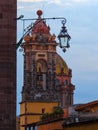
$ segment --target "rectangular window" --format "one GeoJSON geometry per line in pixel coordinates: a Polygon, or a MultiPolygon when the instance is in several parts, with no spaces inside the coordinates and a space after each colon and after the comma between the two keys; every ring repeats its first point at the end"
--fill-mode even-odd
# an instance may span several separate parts
{"type": "Polygon", "coordinates": [[[42,112],[44,115],[45,111],[45,108],[42,108],[42,112]]]}
{"type": "Polygon", "coordinates": [[[37,126],[35,126],[35,130],[38,130],[37,126]]]}
{"type": "Polygon", "coordinates": [[[30,130],[33,130],[33,126],[32,126],[30,130]]]}
{"type": "Polygon", "coordinates": [[[26,127],[26,130],[29,130],[29,127],[26,127]]]}

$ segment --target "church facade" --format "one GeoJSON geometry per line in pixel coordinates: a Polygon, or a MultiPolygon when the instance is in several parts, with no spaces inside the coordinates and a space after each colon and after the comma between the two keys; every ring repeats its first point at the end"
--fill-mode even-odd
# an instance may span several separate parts
{"type": "Polygon", "coordinates": [[[75,87],[71,82],[72,74],[71,69],[69,69],[66,63],[56,51],[57,44],[55,39],[56,37],[55,35],[50,33],[50,28],[51,27],[47,26],[46,21],[41,18],[42,13],[41,9],[37,11],[38,18],[35,22],[30,32],[24,37],[24,41],[22,45],[20,46],[23,48],[24,54],[23,53],[24,59],[24,83],[22,89],[22,100],[20,104],[20,121],[21,129],[23,129],[23,125],[35,122],[40,121],[40,118],[43,113],[50,113],[52,112],[54,107],[61,107],[62,109],[66,108],[71,105],[73,105],[73,95],[75,87]]]}

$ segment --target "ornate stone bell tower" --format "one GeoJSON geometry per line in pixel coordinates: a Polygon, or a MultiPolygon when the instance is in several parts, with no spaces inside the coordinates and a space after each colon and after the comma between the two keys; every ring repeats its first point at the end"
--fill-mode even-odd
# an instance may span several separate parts
{"type": "Polygon", "coordinates": [[[40,119],[34,120],[34,116],[36,115],[37,116],[42,114],[44,109],[44,113],[48,113],[52,111],[53,107],[60,105],[63,108],[73,104],[73,91],[75,88],[75,86],[71,84],[71,79],[72,75],[70,70],[67,65],[61,57],[57,54],[56,49],[57,44],[55,40],[55,35],[50,33],[50,27],[46,25],[46,21],[41,18],[42,13],[41,9],[37,11],[38,18],[35,22],[31,29],[31,30],[24,38],[24,43],[20,46],[23,48],[24,52],[24,84],[22,90],[22,94],[21,111],[21,124],[23,125],[30,123],[30,121],[35,122],[39,120],[40,119]],[[29,121],[29,117],[30,117],[30,119],[32,115],[32,119],[31,119],[29,121]],[[23,121],[25,123],[23,124],[22,123],[23,121]]]}
{"type": "Polygon", "coordinates": [[[24,50],[24,86],[22,92],[22,100],[25,101],[58,101],[58,97],[56,91],[55,92],[56,87],[56,83],[55,85],[56,79],[56,47],[57,45],[55,39],[55,35],[51,35],[50,32],[50,27],[47,26],[45,22],[41,18],[41,11],[39,11],[37,12],[38,16],[38,20],[37,20],[32,28],[32,30],[31,34],[29,34],[24,38],[25,42],[22,46],[24,50]]]}
{"type": "MultiPolygon", "coordinates": [[[[63,80],[65,77],[65,79],[67,83],[66,85],[70,84],[71,75],[71,71],[70,70],[64,62],[56,52],[56,48],[57,44],[55,40],[55,35],[53,34],[52,36],[50,33],[50,27],[46,25],[46,23],[42,18],[41,20],[42,11],[40,10],[37,11],[38,18],[32,27],[32,30],[24,37],[24,41],[25,41],[22,45],[22,47],[24,51],[24,84],[22,92],[22,101],[55,101],[62,102],[61,104],[63,103],[62,98],[62,86],[64,86],[64,85],[61,78],[63,75],[63,80]],[[69,77],[69,81],[66,80],[66,76],[67,78],[69,77]],[[57,64],[57,60],[61,62],[57,64]],[[57,84],[57,82],[62,82],[62,83],[57,84]],[[60,69],[60,72],[56,72],[58,71],[58,69],[60,69]],[[58,65],[60,67],[58,68],[57,67],[58,65]],[[67,74],[67,75],[65,74],[66,72],[67,74]],[[62,64],[64,65],[60,65],[61,64],[62,64]]],[[[75,87],[71,85],[72,88],[70,92],[71,93],[71,97],[70,100],[74,100],[71,98],[73,97],[72,95],[74,88],[75,87]]],[[[73,101],[69,101],[72,102],[67,104],[72,104],[73,101]]],[[[68,89],[67,94],[68,95],[69,94],[68,89]]],[[[64,91],[65,91],[64,87],[63,90],[64,91]]]]}

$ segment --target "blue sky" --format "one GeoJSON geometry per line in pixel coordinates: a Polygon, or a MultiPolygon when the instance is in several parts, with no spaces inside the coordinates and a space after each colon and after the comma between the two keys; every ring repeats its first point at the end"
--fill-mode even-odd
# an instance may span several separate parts
{"type": "MultiPolygon", "coordinates": [[[[71,37],[70,46],[72,46],[68,49],[66,53],[63,53],[61,49],[57,46],[57,51],[62,57],[66,62],[68,65],[72,70],[72,82],[76,87],[76,89],[74,93],[74,103],[84,103],[92,101],[98,99],[98,47],[98,0],[46,0],[18,0],[17,9],[17,16],[21,15],[22,13],[24,16],[24,18],[37,18],[36,11],[40,9],[43,10],[43,17],[65,17],[67,20],[66,26],[71,37]]],[[[22,53],[18,49],[17,54],[17,94],[18,96],[17,101],[17,105],[21,100],[21,91],[23,83],[23,60],[22,53]]],[[[57,36],[59,32],[61,27],[61,22],[60,20],[56,20],[54,21],[47,21],[47,22],[51,28],[51,32],[56,34],[57,36]]],[[[23,24],[21,20],[20,20],[18,21],[17,22],[17,41],[22,37],[23,33],[23,24]]],[[[19,113],[19,106],[18,104],[17,106],[17,113],[19,113]]]]}

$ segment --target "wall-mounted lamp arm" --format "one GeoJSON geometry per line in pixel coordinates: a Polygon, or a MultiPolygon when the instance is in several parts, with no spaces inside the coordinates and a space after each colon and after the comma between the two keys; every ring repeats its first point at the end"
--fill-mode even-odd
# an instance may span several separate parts
{"type": "MultiPolygon", "coordinates": [[[[38,22],[33,25],[34,26],[38,24],[40,22],[44,20],[53,20],[60,19],[66,23],[66,19],[63,17],[54,17],[52,18],[41,18],[38,22]]],[[[22,43],[24,36],[26,35],[31,31],[32,27],[30,27],[23,35],[19,41],[16,45],[16,49],[18,49],[18,48],[22,43]]],[[[16,19],[19,20],[19,19],[23,21],[23,22],[27,20],[37,20],[37,18],[29,19],[23,19],[23,17],[25,16],[21,15],[16,19]]]]}

